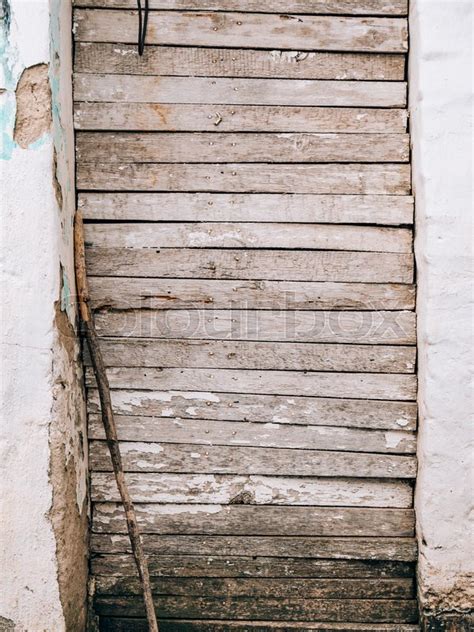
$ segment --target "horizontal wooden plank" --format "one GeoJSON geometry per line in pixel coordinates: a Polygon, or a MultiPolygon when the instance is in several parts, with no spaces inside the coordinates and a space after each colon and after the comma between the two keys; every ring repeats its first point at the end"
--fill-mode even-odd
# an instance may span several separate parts
{"type": "Polygon", "coordinates": [[[405,134],[407,127],[407,109],[349,108],[329,108],[306,106],[302,107],[253,105],[217,105],[177,104],[165,105],[153,103],[101,103],[77,102],[74,108],[74,127],[79,130],[154,131],[178,132],[183,131],[232,132],[327,132],[405,134]]]}
{"type": "MultiPolygon", "coordinates": [[[[407,509],[327,508],[236,505],[223,506],[217,505],[179,505],[135,504],[139,526],[143,533],[159,533],[217,535],[262,535],[371,536],[412,537],[414,532],[414,511],[407,509]]],[[[93,532],[126,533],[127,529],[123,508],[113,503],[95,503],[93,511],[93,532]]]]}
{"type": "MultiPolygon", "coordinates": [[[[297,576],[297,570],[289,573],[276,570],[279,563],[283,564],[285,557],[292,561],[299,557],[303,562],[317,559],[328,560],[332,559],[345,560],[386,560],[402,562],[415,562],[417,555],[416,538],[357,538],[277,536],[227,536],[155,535],[146,534],[143,538],[144,547],[148,556],[213,556],[222,556],[245,556],[275,558],[275,575],[286,576],[297,576]]],[[[379,568],[378,579],[410,576],[405,566],[396,565],[382,565],[378,563],[373,566],[349,563],[334,567],[335,573],[323,564],[320,568],[313,568],[313,577],[373,577],[372,570],[379,568]]],[[[91,552],[96,553],[114,555],[112,559],[117,561],[118,553],[132,554],[128,535],[106,534],[91,534],[91,552]]],[[[123,566],[123,575],[136,575],[136,568],[123,566]]],[[[124,563],[128,556],[121,556],[124,563]]],[[[241,573],[245,576],[251,573],[241,573]]]]}
{"type": "MultiPolygon", "coordinates": [[[[346,632],[419,632],[420,628],[417,624],[413,625],[409,624],[327,623],[300,622],[288,621],[284,622],[232,621],[186,620],[175,621],[159,619],[161,632],[274,632],[283,631],[288,632],[293,630],[301,632],[329,631],[346,632]]],[[[101,632],[148,632],[148,625],[146,619],[115,617],[101,617],[101,632]]]]}
{"type": "MultiPolygon", "coordinates": [[[[307,106],[377,107],[402,108],[406,106],[406,83],[402,82],[300,80],[240,78],[162,77],[152,76],[76,73],[74,77],[74,101],[80,101],[117,103],[194,104],[244,105],[307,106]]],[[[129,32],[136,38],[135,28],[129,32]]]]}
{"type": "Polygon", "coordinates": [[[157,193],[96,193],[92,192],[79,194],[78,204],[85,220],[137,220],[153,222],[179,221],[184,222],[261,222],[306,223],[407,225],[413,223],[413,198],[409,196],[367,195],[354,195],[268,194],[157,193]]]}
{"type": "Polygon", "coordinates": [[[189,310],[193,309],[216,310],[222,309],[301,310],[320,310],[335,309],[339,311],[354,310],[368,311],[373,310],[414,310],[415,287],[411,285],[395,284],[334,283],[269,281],[264,282],[193,279],[163,279],[90,277],[89,282],[92,309],[158,309],[189,310]]]}
{"type": "Polygon", "coordinates": [[[109,163],[90,163],[82,162],[77,165],[77,185],[79,189],[113,191],[167,191],[285,193],[352,194],[375,194],[406,195],[410,193],[410,166],[405,164],[277,164],[259,164],[257,169],[254,164],[163,164],[123,163],[117,165],[109,163]]]}
{"type": "MultiPolygon", "coordinates": [[[[236,12],[204,13],[153,11],[149,16],[147,38],[148,44],[199,46],[267,48],[298,50],[314,50],[372,52],[406,52],[408,48],[408,37],[407,20],[403,18],[365,18],[340,16],[336,17],[307,15],[294,16],[236,12]]],[[[74,33],[77,41],[136,43],[137,11],[87,10],[77,9],[74,13],[74,33]]]]}
{"type": "MultiPolygon", "coordinates": [[[[345,371],[374,373],[413,373],[416,359],[416,349],[411,347],[377,345],[337,344],[324,344],[305,342],[290,343],[290,339],[284,342],[235,341],[203,339],[147,339],[127,337],[123,338],[105,338],[100,341],[106,367],[210,368],[273,370],[326,371],[345,371]]],[[[103,332],[107,327],[108,319],[101,319],[103,332]]],[[[85,354],[85,364],[90,365],[89,355],[85,354]]],[[[169,335],[182,335],[181,331],[175,331],[169,335]]],[[[111,318],[111,328],[115,327],[111,318]]],[[[115,330],[120,331],[120,323],[115,330]]]]}
{"type": "MultiPolygon", "coordinates": [[[[392,400],[416,400],[416,377],[412,375],[387,375],[362,373],[358,374],[338,373],[323,373],[294,371],[218,370],[200,369],[124,368],[109,367],[107,372],[112,388],[155,390],[184,390],[214,392],[229,392],[283,395],[302,395],[316,397],[392,400]]],[[[87,381],[89,385],[94,383],[91,372],[87,370],[87,381]]]]}
{"type": "Polygon", "coordinates": [[[408,253],[412,252],[413,235],[410,229],[364,226],[315,224],[279,223],[208,223],[204,222],[186,223],[164,223],[153,223],[87,224],[85,228],[85,239],[88,247],[125,248],[268,248],[338,250],[408,253]]]}
{"type": "MultiPolygon", "coordinates": [[[[287,13],[378,15],[399,15],[403,16],[407,14],[407,0],[357,0],[357,3],[352,0],[271,0],[263,4],[258,0],[149,0],[149,9],[154,10],[160,9],[169,10],[189,10],[214,11],[237,10],[241,12],[260,12],[265,13],[280,12],[287,13]]],[[[74,0],[74,6],[79,7],[105,8],[112,9],[136,9],[136,0],[74,0]]]]}
{"type": "MultiPolygon", "coordinates": [[[[300,598],[302,594],[307,598],[319,599],[336,598],[343,594],[345,599],[409,599],[414,597],[414,580],[407,578],[373,580],[369,579],[276,579],[192,578],[152,578],[152,590],[154,595],[185,595],[223,597],[230,595],[234,597],[244,596],[249,597],[254,596],[258,598],[268,596],[276,598],[300,598]]],[[[142,591],[139,579],[131,577],[120,578],[100,576],[95,581],[95,595],[140,595],[142,591]]]]}
{"type": "MultiPolygon", "coordinates": [[[[371,452],[401,454],[414,454],[416,450],[415,435],[406,431],[381,431],[321,426],[303,426],[274,423],[260,423],[217,421],[202,419],[191,419],[185,420],[177,417],[162,420],[143,416],[117,416],[116,421],[119,439],[123,441],[157,442],[162,443],[264,447],[309,449],[320,450],[345,450],[353,452],[371,452]]],[[[101,418],[97,415],[89,415],[89,437],[93,439],[105,439],[101,418]]],[[[355,503],[361,499],[354,498],[355,503]]]]}
{"type": "MultiPolygon", "coordinates": [[[[416,470],[416,460],[412,456],[368,453],[307,450],[302,449],[297,452],[290,448],[272,448],[229,446],[212,446],[208,445],[131,442],[121,442],[120,447],[125,471],[150,473],[154,472],[208,474],[235,474],[281,476],[310,476],[333,477],[388,478],[414,478],[416,470]]],[[[90,462],[92,470],[106,472],[113,470],[105,441],[90,441],[90,462]]]]}
{"type": "Polygon", "coordinates": [[[237,249],[233,250],[177,249],[165,248],[160,250],[121,248],[88,248],[86,243],[86,257],[89,276],[120,277],[147,277],[215,279],[259,280],[259,288],[266,287],[264,281],[282,280],[312,282],[399,283],[411,284],[413,280],[414,262],[410,254],[325,251],[309,251],[247,250],[237,249]]]}
{"type": "MultiPolygon", "coordinates": [[[[274,555],[275,548],[269,557],[254,555],[243,556],[238,554],[227,556],[218,552],[209,556],[205,554],[187,554],[180,551],[173,555],[148,555],[150,574],[155,577],[214,577],[307,578],[411,578],[416,575],[413,562],[370,560],[371,555],[363,552],[361,548],[350,544],[354,540],[377,542],[391,540],[393,545],[381,545],[389,559],[398,546],[401,540],[412,540],[408,538],[344,538],[345,546],[341,545],[341,538],[327,537],[329,538],[310,538],[318,543],[311,551],[311,556],[306,555],[278,557],[274,555]]],[[[143,534],[145,551],[150,551],[162,540],[167,541],[171,538],[177,542],[182,542],[185,552],[189,547],[188,542],[203,541],[204,552],[211,541],[222,542],[225,550],[226,542],[240,541],[244,538],[249,544],[249,552],[253,547],[252,542],[270,541],[276,544],[282,537],[265,538],[250,536],[173,536],[143,534]]],[[[91,570],[94,575],[121,576],[137,576],[136,565],[132,554],[96,554],[91,557],[91,570]]],[[[91,533],[92,544],[100,538],[121,542],[128,535],[91,533]]],[[[372,546],[368,545],[363,550],[379,550],[377,545],[372,546]]],[[[297,542],[302,540],[293,536],[285,539],[297,542]]]]}
{"type": "Polygon", "coordinates": [[[87,73],[94,73],[165,76],[188,76],[305,79],[344,80],[379,80],[404,81],[405,55],[401,54],[354,53],[338,53],[267,50],[251,49],[208,48],[155,46],[149,45],[145,47],[144,54],[140,56],[135,45],[103,43],[77,42],[75,50],[74,68],[76,72],[87,73]]]}
{"type": "MultiPolygon", "coordinates": [[[[248,350],[255,349],[264,354],[266,349],[277,351],[278,347],[239,344],[234,350],[232,341],[323,343],[357,345],[350,349],[344,349],[349,362],[356,360],[366,362],[367,367],[373,366],[375,372],[393,364],[391,372],[412,372],[415,358],[415,349],[393,348],[387,345],[412,345],[416,344],[415,313],[410,311],[399,312],[365,311],[314,311],[240,310],[236,308],[221,310],[147,310],[103,311],[96,313],[96,324],[100,337],[123,337],[173,339],[222,340],[229,344],[215,345],[204,343],[208,354],[231,352],[244,359],[248,350]],[[385,345],[374,349],[370,345],[385,345]]],[[[305,348],[299,345],[293,345],[287,351],[290,358],[293,350],[305,348]]],[[[329,356],[333,349],[327,348],[329,356]]]]}
{"type": "MultiPolygon", "coordinates": [[[[277,599],[250,597],[245,598],[229,597],[222,598],[208,597],[161,596],[159,603],[161,616],[175,618],[222,618],[268,620],[268,619],[305,621],[313,618],[320,621],[383,622],[393,622],[412,623],[418,620],[417,600],[400,599],[396,600],[382,599],[371,600],[355,599],[334,599],[330,600],[283,598],[277,599]]],[[[145,610],[141,597],[107,596],[95,597],[95,611],[100,615],[115,615],[144,616],[145,610]]]]}
{"type": "MultiPolygon", "coordinates": [[[[232,504],[260,505],[373,507],[408,508],[412,506],[413,494],[411,485],[405,481],[382,481],[372,480],[290,477],[241,476],[150,473],[128,473],[126,478],[132,500],[134,503],[199,504],[227,505],[232,504]]],[[[91,472],[91,501],[96,502],[120,502],[120,497],[113,473],[91,472]]]]}
{"type": "MultiPolygon", "coordinates": [[[[414,373],[416,349],[409,347],[330,344],[277,342],[177,339],[103,338],[100,345],[106,366],[111,367],[205,368],[313,371],[344,371],[391,374],[414,373]]],[[[89,355],[85,354],[85,365],[90,365],[89,355]]]]}
{"type": "Polygon", "coordinates": [[[267,163],[370,162],[406,162],[410,159],[409,136],[405,134],[357,134],[349,133],[327,134],[287,134],[247,133],[243,134],[225,133],[217,135],[213,133],[185,133],[149,132],[145,134],[135,134],[128,132],[78,132],[76,136],[76,161],[83,161],[120,164],[133,162],[148,163],[238,163],[242,162],[267,163]]]}
{"type": "MultiPolygon", "coordinates": [[[[183,420],[202,419],[221,421],[242,421],[311,426],[334,426],[378,430],[401,430],[412,431],[416,429],[417,411],[416,403],[387,401],[349,400],[307,397],[289,397],[274,395],[253,395],[188,391],[169,391],[117,390],[113,389],[111,393],[114,412],[121,416],[129,415],[169,419],[175,417],[183,420]]],[[[87,400],[89,413],[96,414],[101,412],[97,390],[90,388],[87,400]]],[[[89,425],[89,433],[94,438],[103,437],[103,431],[96,428],[93,423],[89,425]]],[[[131,439],[125,432],[122,418],[116,417],[122,439],[131,439]]]]}

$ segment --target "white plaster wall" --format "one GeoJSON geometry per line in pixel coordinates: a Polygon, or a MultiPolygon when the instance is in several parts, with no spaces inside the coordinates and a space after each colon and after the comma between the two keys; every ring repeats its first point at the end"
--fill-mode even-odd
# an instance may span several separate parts
{"type": "MultiPolygon", "coordinates": [[[[69,419],[58,384],[61,374],[70,375],[63,388],[70,399],[73,388],[79,394],[76,371],[71,363],[65,368],[66,354],[56,324],[62,297],[66,322],[74,321],[74,312],[67,295],[74,289],[73,258],[71,236],[74,201],[73,169],[67,163],[67,138],[62,132],[60,107],[68,107],[67,94],[58,76],[60,59],[53,54],[62,44],[53,42],[60,17],[59,4],[50,6],[49,0],[11,0],[2,4],[9,14],[10,25],[3,23],[1,49],[3,61],[0,89],[1,124],[0,137],[2,194],[0,219],[1,329],[0,373],[1,377],[0,474],[1,552],[0,629],[14,629],[19,632],[59,632],[76,629],[65,621],[58,560],[60,544],[52,522],[55,489],[52,478],[51,442],[52,430],[63,443],[64,472],[69,459],[73,459],[77,482],[73,502],[77,516],[87,512],[85,462],[76,420],[69,419]],[[41,63],[49,64],[55,124],[27,148],[21,148],[13,140],[16,104],[15,91],[19,77],[25,68],[41,63]],[[62,191],[62,201],[58,197],[58,186],[62,191]],[[54,165],[55,153],[59,168],[54,165]]],[[[68,10],[69,1],[61,0],[61,12],[68,10]]],[[[67,20],[62,27],[70,30],[67,20]]],[[[70,77],[65,77],[70,91],[70,77]]]]}
{"type": "Polygon", "coordinates": [[[420,548],[419,567],[419,586],[422,609],[428,613],[466,611],[474,607],[472,584],[474,570],[473,523],[473,373],[473,220],[472,167],[473,41],[473,0],[411,0],[410,100],[413,153],[413,180],[416,199],[416,251],[418,283],[419,402],[420,408],[419,446],[419,470],[416,494],[417,529],[420,548]]]}

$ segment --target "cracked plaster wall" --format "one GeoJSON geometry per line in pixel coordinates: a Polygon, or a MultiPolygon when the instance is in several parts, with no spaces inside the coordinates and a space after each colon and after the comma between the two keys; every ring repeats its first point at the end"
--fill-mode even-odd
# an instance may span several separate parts
{"type": "Polygon", "coordinates": [[[474,606],[473,488],[473,395],[472,386],[473,364],[473,194],[472,190],[473,22],[473,0],[412,0],[410,20],[411,45],[410,54],[410,101],[413,150],[413,180],[416,199],[416,253],[418,277],[418,299],[419,398],[420,420],[418,445],[419,469],[416,494],[417,530],[420,550],[419,563],[419,597],[429,630],[456,630],[473,629],[464,614],[471,613],[474,606]]]}
{"type": "Polygon", "coordinates": [[[0,81],[0,162],[3,196],[1,204],[1,346],[0,506],[2,525],[0,629],[30,632],[85,631],[86,612],[88,503],[87,499],[85,409],[75,324],[73,247],[74,185],[74,145],[72,119],[71,3],[67,0],[0,0],[2,67],[0,81]]]}

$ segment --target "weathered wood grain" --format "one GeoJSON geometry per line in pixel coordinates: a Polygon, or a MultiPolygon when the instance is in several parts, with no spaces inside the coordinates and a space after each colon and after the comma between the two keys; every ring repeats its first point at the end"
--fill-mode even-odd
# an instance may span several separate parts
{"type": "MultiPolygon", "coordinates": [[[[274,422],[260,423],[217,421],[202,419],[191,419],[185,420],[180,418],[164,419],[142,416],[117,416],[117,426],[119,439],[123,441],[155,442],[164,443],[286,448],[322,450],[338,450],[356,452],[369,452],[403,454],[414,454],[416,450],[415,435],[406,431],[381,431],[323,426],[283,425],[274,422]]],[[[89,438],[105,440],[105,434],[98,415],[89,415],[89,438]]]]}
{"type": "Polygon", "coordinates": [[[226,133],[217,135],[212,133],[184,133],[150,132],[143,134],[104,132],[79,132],[76,136],[76,161],[82,161],[119,164],[128,162],[155,163],[236,163],[240,162],[261,163],[324,163],[335,162],[340,163],[353,162],[386,163],[407,162],[409,158],[409,136],[405,134],[357,134],[349,133],[327,134],[308,134],[226,133]]]}
{"type": "MultiPolygon", "coordinates": [[[[75,124],[77,131],[77,189],[87,225],[87,261],[92,300],[106,358],[126,477],[137,508],[163,632],[273,632],[287,630],[416,632],[416,623],[413,488],[416,470],[415,292],[411,226],[413,219],[406,102],[407,0],[247,0],[152,0],[145,55],[136,53],[138,19],[135,0],[75,0],[75,124]]],[[[91,371],[86,366],[92,506],[91,572],[96,582],[94,611],[104,632],[146,632],[140,587],[100,419],[99,397],[91,371]]]]}
{"type": "MultiPolygon", "coordinates": [[[[204,339],[174,339],[183,332],[172,332],[169,339],[154,340],[137,338],[104,338],[100,345],[107,367],[207,368],[275,370],[286,371],[346,371],[375,374],[380,373],[414,373],[416,350],[410,347],[376,345],[301,343],[288,344],[291,340],[282,343],[276,342],[236,341],[204,339]]],[[[90,357],[86,352],[84,359],[86,365],[90,367],[90,357]]],[[[103,327],[106,327],[106,320],[102,319],[103,327]]]]}
{"type": "MultiPolygon", "coordinates": [[[[256,555],[251,556],[218,554],[187,554],[179,552],[173,555],[149,555],[150,574],[156,577],[225,577],[297,578],[409,578],[414,576],[413,562],[397,561],[382,561],[371,558],[369,551],[375,551],[378,545],[368,545],[362,548],[350,544],[355,538],[344,538],[346,545],[342,546],[341,538],[330,538],[311,538],[319,543],[311,550],[311,556],[292,557],[291,553],[280,558],[273,553],[268,557],[256,555]],[[336,542],[335,546],[326,545],[329,541],[336,542]]],[[[136,566],[131,555],[125,554],[96,554],[91,557],[91,569],[94,575],[121,576],[137,576],[136,566]]],[[[186,543],[196,541],[196,537],[204,541],[204,551],[209,541],[231,542],[242,536],[172,536],[143,534],[145,550],[153,550],[154,544],[164,538],[172,539],[183,543],[185,552],[188,547],[186,543]]],[[[117,541],[127,537],[119,534],[99,534],[91,533],[92,543],[97,538],[112,538],[117,541]]],[[[382,547],[388,551],[381,554],[390,556],[397,548],[400,538],[390,538],[394,546],[382,547]]],[[[244,536],[251,552],[253,541],[262,541],[262,537],[244,536]]],[[[283,537],[279,536],[264,539],[273,542],[278,549],[277,542],[283,537]]],[[[358,538],[359,541],[378,542],[381,538],[358,538]]],[[[291,540],[296,540],[296,536],[291,536],[291,540]]]]}
{"type": "Polygon", "coordinates": [[[406,195],[410,193],[410,165],[400,164],[286,164],[260,164],[257,169],[253,164],[157,164],[125,163],[116,165],[109,163],[89,163],[83,162],[78,164],[77,173],[77,184],[80,189],[110,191],[158,191],[235,192],[345,194],[373,194],[406,195]]]}
{"type": "MultiPolygon", "coordinates": [[[[306,598],[321,599],[338,599],[342,593],[346,599],[409,599],[414,597],[414,580],[407,578],[372,580],[368,579],[278,579],[190,578],[153,578],[152,583],[153,592],[157,595],[188,595],[220,597],[233,596],[287,598],[300,598],[303,594],[306,598]]],[[[95,583],[96,595],[141,595],[140,583],[136,578],[130,577],[120,578],[99,576],[95,583]]]]}
{"type": "MultiPolygon", "coordinates": [[[[292,18],[286,15],[228,12],[198,13],[155,11],[149,15],[147,43],[163,45],[268,48],[299,50],[378,52],[400,53],[408,50],[407,20],[403,18],[392,18],[300,15],[292,18]]],[[[137,11],[85,10],[77,9],[74,13],[74,33],[77,41],[136,43],[137,11]]]]}
{"type": "MultiPolygon", "coordinates": [[[[136,509],[140,526],[143,533],[225,535],[279,535],[318,536],[371,536],[412,537],[414,533],[414,511],[409,509],[328,508],[237,505],[222,506],[218,505],[179,505],[137,504],[136,509]]],[[[93,514],[93,532],[126,533],[126,524],[122,507],[112,503],[95,503],[93,514]]]]}
{"type": "MultiPolygon", "coordinates": [[[[202,475],[191,474],[187,475],[156,473],[128,473],[126,478],[133,503],[205,504],[226,505],[238,503],[249,505],[306,506],[326,506],[411,508],[413,499],[412,485],[405,481],[375,481],[371,480],[289,477],[202,475]]],[[[113,474],[98,472],[93,472],[91,478],[91,498],[93,502],[120,502],[120,497],[113,474]]]]}
{"type": "MultiPolygon", "coordinates": [[[[283,631],[287,632],[293,630],[301,632],[329,631],[346,632],[419,632],[419,625],[401,624],[390,624],[322,623],[285,621],[287,622],[230,621],[188,620],[179,622],[160,619],[160,628],[165,632],[274,632],[283,631]]],[[[102,632],[148,632],[147,621],[139,618],[107,617],[101,617],[101,626],[102,632]]]]}
{"type": "MultiPolygon", "coordinates": [[[[394,349],[386,345],[412,345],[416,343],[415,323],[416,317],[414,312],[350,311],[317,311],[241,310],[236,308],[223,310],[147,310],[110,311],[106,310],[96,313],[96,326],[100,336],[107,337],[216,340],[228,341],[230,346],[218,345],[223,351],[240,352],[241,356],[245,356],[245,350],[256,346],[242,344],[236,349],[232,349],[232,341],[283,342],[303,342],[358,345],[351,350],[343,349],[350,359],[354,359],[365,353],[374,367],[380,370],[384,362],[394,361],[393,372],[412,372],[415,350],[403,348],[394,349]],[[378,349],[360,345],[385,345],[378,349]]],[[[276,352],[278,348],[262,345],[257,348],[264,354],[266,348],[276,352]]],[[[213,346],[205,344],[209,355],[214,355],[216,350],[213,346]]],[[[292,349],[305,349],[297,345],[292,345],[292,349]]]]}
{"type": "Polygon", "coordinates": [[[282,280],[312,282],[399,283],[411,284],[413,280],[414,264],[412,255],[392,253],[345,252],[335,251],[304,251],[250,250],[160,249],[88,248],[86,243],[86,255],[89,276],[120,277],[149,277],[254,280],[260,281],[259,288],[265,287],[264,281],[282,280]]]}
{"type": "Polygon", "coordinates": [[[89,282],[92,308],[97,309],[177,309],[188,310],[192,309],[217,310],[221,309],[300,310],[321,310],[334,309],[340,311],[351,310],[372,311],[376,310],[393,311],[414,310],[415,290],[414,285],[394,284],[335,283],[269,281],[265,282],[194,279],[163,279],[96,277],[90,277],[89,282]]]}
{"type": "MultiPolygon", "coordinates": [[[[227,393],[213,393],[201,391],[176,391],[112,390],[111,396],[115,414],[122,416],[129,415],[169,419],[173,417],[184,420],[203,419],[218,421],[242,421],[311,426],[334,426],[376,430],[401,430],[412,431],[416,429],[417,413],[416,403],[406,402],[357,400],[305,397],[289,397],[274,395],[251,395],[227,393]]],[[[97,414],[101,411],[97,389],[89,388],[87,399],[89,414],[97,414]]],[[[89,426],[89,435],[93,438],[103,437],[102,430],[97,429],[92,422],[89,426]]],[[[121,429],[123,439],[131,439],[124,434],[123,419],[117,417],[117,422],[121,429]]],[[[154,419],[157,424],[164,420],[154,419]]]]}
{"type": "Polygon", "coordinates": [[[85,238],[89,247],[124,248],[267,248],[338,250],[408,253],[412,252],[413,233],[409,229],[366,226],[284,223],[168,223],[154,223],[86,224],[85,229],[85,238]]]}
{"type": "Polygon", "coordinates": [[[142,56],[138,55],[137,47],[133,45],[102,43],[78,42],[76,46],[74,67],[76,72],[87,73],[95,73],[164,76],[185,76],[308,79],[339,80],[378,80],[403,81],[405,77],[405,54],[349,53],[337,53],[244,49],[153,46],[147,45],[142,56]]]}
{"type": "MultiPolygon", "coordinates": [[[[226,392],[323,397],[407,401],[416,400],[416,377],[412,375],[353,373],[325,373],[294,371],[268,371],[219,369],[219,370],[200,369],[120,368],[109,367],[107,373],[112,388],[155,390],[186,390],[212,392],[226,392]]],[[[91,372],[86,370],[87,384],[95,384],[91,372]]]]}
{"type": "Polygon", "coordinates": [[[184,131],[231,132],[325,132],[405,134],[407,127],[407,110],[400,109],[352,108],[329,108],[306,106],[302,107],[253,105],[217,105],[173,104],[169,105],[140,103],[101,103],[77,102],[74,108],[74,127],[79,130],[158,131],[176,132],[184,131]]]}
{"type": "MultiPolygon", "coordinates": [[[[358,560],[388,560],[402,562],[415,562],[417,555],[416,538],[358,538],[278,536],[226,536],[152,535],[146,534],[143,538],[144,546],[149,556],[164,555],[217,556],[245,556],[274,558],[276,568],[281,559],[287,557],[291,560],[298,558],[304,561],[319,559],[358,560]]],[[[349,563],[340,566],[337,577],[371,577],[371,569],[380,568],[378,578],[409,577],[405,567],[399,564],[389,565],[375,564],[375,566],[349,563]]],[[[114,554],[113,559],[118,559],[117,553],[131,553],[130,542],[126,535],[92,533],[91,538],[91,549],[92,553],[114,554]]],[[[319,569],[314,569],[314,577],[331,577],[329,570],[323,563],[319,569]]],[[[284,576],[298,576],[295,570],[291,573],[278,571],[274,574],[284,576]]],[[[137,570],[133,568],[124,571],[125,575],[134,575],[137,570]]],[[[125,563],[127,556],[120,556],[125,563]]]]}
{"type": "MultiPolygon", "coordinates": [[[[226,619],[231,617],[235,620],[243,619],[268,620],[294,620],[304,621],[315,619],[320,621],[383,622],[393,622],[412,623],[418,620],[417,600],[400,599],[396,600],[382,599],[369,600],[331,599],[327,600],[311,599],[278,599],[250,597],[227,597],[223,598],[209,597],[196,597],[160,596],[160,613],[162,617],[211,618],[226,619]]],[[[139,597],[107,596],[98,596],[95,600],[95,611],[101,615],[113,615],[144,616],[144,608],[139,597]]]]}
{"type": "MultiPolygon", "coordinates": [[[[242,369],[294,371],[348,371],[373,374],[380,373],[413,373],[415,360],[415,348],[399,347],[356,345],[306,343],[238,341],[218,340],[170,339],[156,340],[133,338],[103,338],[99,344],[107,367],[134,367],[242,369]]],[[[86,353],[84,359],[86,365],[90,366],[90,357],[86,353]]]]}
{"type": "MultiPolygon", "coordinates": [[[[285,14],[290,13],[376,15],[399,15],[403,16],[407,14],[407,0],[360,0],[320,0],[267,0],[266,4],[258,0],[150,0],[149,5],[150,9],[179,10],[220,11],[260,12],[264,13],[281,12],[285,14]]],[[[79,7],[84,7],[118,9],[136,9],[136,0],[74,0],[74,6],[79,7]]]]}
{"type": "MultiPolygon", "coordinates": [[[[302,449],[297,452],[290,448],[272,448],[229,446],[212,446],[208,445],[129,442],[121,442],[121,450],[123,455],[124,471],[151,473],[155,472],[209,474],[236,474],[278,476],[303,476],[378,478],[414,478],[416,469],[416,460],[411,456],[352,452],[322,451],[302,449]]],[[[90,441],[90,462],[92,470],[105,472],[112,471],[110,458],[105,443],[101,441],[90,441]]]]}
{"type": "Polygon", "coordinates": [[[402,108],[406,106],[406,84],[402,82],[300,80],[241,78],[164,77],[148,76],[81,73],[76,73],[74,77],[74,101],[120,103],[193,104],[245,105],[308,106],[377,107],[402,108]]]}
{"type": "MultiPolygon", "coordinates": [[[[301,632],[329,631],[346,632],[419,632],[420,628],[418,624],[393,624],[321,623],[285,621],[286,622],[232,621],[188,620],[179,622],[170,620],[160,619],[160,628],[165,632],[276,632],[281,631],[289,632],[293,630],[301,632]]],[[[101,628],[103,632],[148,632],[146,620],[138,618],[108,617],[101,617],[101,628]]]]}
{"type": "Polygon", "coordinates": [[[153,222],[179,221],[184,222],[265,222],[302,223],[406,225],[413,223],[413,198],[409,196],[369,195],[345,195],[273,194],[135,193],[91,193],[79,193],[78,206],[82,212],[85,220],[137,220],[153,222]]]}

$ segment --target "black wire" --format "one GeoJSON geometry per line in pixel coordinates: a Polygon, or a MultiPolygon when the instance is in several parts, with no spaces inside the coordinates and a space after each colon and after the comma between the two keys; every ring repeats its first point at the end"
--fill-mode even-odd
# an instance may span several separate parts
{"type": "Polygon", "coordinates": [[[149,0],[145,0],[144,9],[142,6],[141,0],[137,0],[138,8],[139,27],[138,28],[138,52],[140,56],[142,56],[145,48],[147,28],[148,24],[149,6],[149,0]]]}

